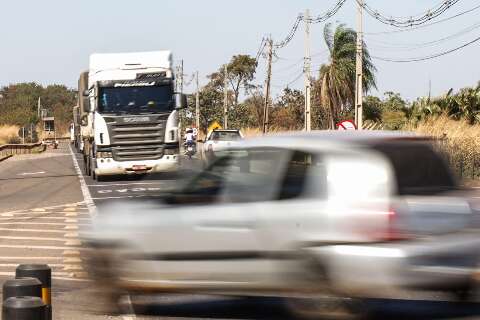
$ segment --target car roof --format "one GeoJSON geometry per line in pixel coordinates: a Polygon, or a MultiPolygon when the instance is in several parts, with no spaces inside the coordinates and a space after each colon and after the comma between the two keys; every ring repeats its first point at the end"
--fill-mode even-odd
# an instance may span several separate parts
{"type": "Polygon", "coordinates": [[[245,147],[258,147],[262,146],[310,149],[339,148],[352,148],[369,146],[383,142],[406,141],[421,141],[432,140],[432,138],[411,132],[391,131],[343,131],[326,130],[322,131],[302,132],[290,132],[271,134],[259,137],[248,139],[242,144],[245,147]]]}
{"type": "Polygon", "coordinates": [[[216,129],[212,130],[212,132],[238,132],[241,130],[237,129],[216,129]]]}

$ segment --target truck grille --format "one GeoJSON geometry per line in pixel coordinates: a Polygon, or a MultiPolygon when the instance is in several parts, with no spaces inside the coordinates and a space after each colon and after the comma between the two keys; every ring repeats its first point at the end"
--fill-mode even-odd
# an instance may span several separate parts
{"type": "MultiPolygon", "coordinates": [[[[163,157],[166,120],[159,116],[150,116],[148,121],[144,121],[140,123],[132,123],[126,122],[124,118],[118,118],[113,122],[108,123],[110,135],[110,141],[112,148],[112,153],[114,160],[119,161],[148,160],[155,160],[163,157]]],[[[131,120],[135,117],[129,117],[131,120]]]]}

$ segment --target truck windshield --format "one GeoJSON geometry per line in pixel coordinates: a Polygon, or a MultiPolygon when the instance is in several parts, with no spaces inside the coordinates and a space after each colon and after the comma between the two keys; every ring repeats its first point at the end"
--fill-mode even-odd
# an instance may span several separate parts
{"type": "Polygon", "coordinates": [[[106,87],[100,88],[99,103],[99,112],[104,113],[127,113],[131,114],[146,113],[158,113],[171,111],[173,106],[173,89],[171,85],[164,85],[162,86],[134,87],[106,87]]]}

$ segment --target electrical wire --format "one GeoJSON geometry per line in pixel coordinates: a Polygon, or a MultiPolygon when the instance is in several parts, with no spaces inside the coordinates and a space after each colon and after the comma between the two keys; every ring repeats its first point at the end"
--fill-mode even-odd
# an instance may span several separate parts
{"type": "Polygon", "coordinates": [[[303,69],[302,72],[292,80],[287,83],[288,84],[280,85],[273,85],[272,83],[272,87],[279,88],[287,88],[291,85],[298,81],[304,74],[303,69]]]}
{"type": "Polygon", "coordinates": [[[445,0],[439,5],[429,10],[425,13],[417,17],[402,18],[398,18],[390,17],[379,12],[371,7],[366,3],[359,0],[355,0],[371,17],[384,24],[389,25],[400,28],[408,28],[421,25],[426,23],[438,17],[457,4],[461,0],[445,0]]]}
{"type": "Polygon", "coordinates": [[[257,64],[267,44],[267,39],[264,37],[263,37],[259,48],[257,52],[255,60],[257,64]]]}
{"type": "MultiPolygon", "coordinates": [[[[291,41],[294,37],[302,21],[310,23],[320,23],[325,21],[329,19],[337,13],[343,6],[347,0],[338,0],[334,7],[325,13],[312,18],[306,20],[304,14],[299,14],[296,19],[290,31],[287,36],[284,40],[280,42],[275,44],[274,47],[278,49],[287,46],[291,41]]],[[[461,1],[459,0],[452,0],[455,1],[461,1]]]]}
{"type": "Polygon", "coordinates": [[[372,36],[379,35],[383,35],[396,33],[400,33],[413,31],[430,27],[431,26],[439,24],[444,22],[449,21],[464,15],[475,11],[479,9],[480,9],[480,5],[477,5],[477,6],[454,15],[428,24],[425,24],[414,27],[407,29],[395,30],[379,32],[365,32],[362,34],[372,36]]]}
{"type": "Polygon", "coordinates": [[[329,19],[335,15],[343,6],[347,0],[339,0],[332,9],[331,9],[325,13],[316,17],[308,19],[307,22],[316,24],[319,23],[323,22],[329,19]]]}
{"type": "Polygon", "coordinates": [[[372,58],[383,61],[387,62],[404,63],[416,62],[429,60],[433,59],[450,54],[451,53],[458,51],[475,43],[479,41],[480,41],[480,37],[477,38],[471,41],[453,49],[439,53],[423,57],[417,57],[406,59],[394,59],[382,57],[374,56],[372,56],[372,58]]]}
{"type": "Polygon", "coordinates": [[[377,43],[381,45],[375,45],[375,47],[384,48],[382,49],[400,50],[411,51],[428,47],[436,46],[445,42],[465,35],[479,28],[480,28],[480,22],[461,30],[454,34],[435,40],[422,43],[412,44],[397,44],[375,40],[367,40],[369,42],[377,43]]]}

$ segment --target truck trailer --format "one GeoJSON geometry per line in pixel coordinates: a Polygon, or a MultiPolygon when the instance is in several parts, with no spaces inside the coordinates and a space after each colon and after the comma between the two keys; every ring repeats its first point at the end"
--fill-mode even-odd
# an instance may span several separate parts
{"type": "Polygon", "coordinates": [[[91,54],[90,59],[89,70],[80,75],[79,83],[80,143],[79,148],[83,154],[86,174],[97,180],[105,176],[177,171],[179,163],[178,111],[187,106],[186,96],[175,91],[172,53],[168,51],[151,52],[100,54],[91,54]]]}

